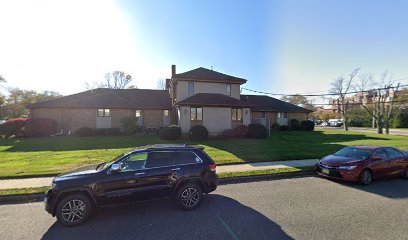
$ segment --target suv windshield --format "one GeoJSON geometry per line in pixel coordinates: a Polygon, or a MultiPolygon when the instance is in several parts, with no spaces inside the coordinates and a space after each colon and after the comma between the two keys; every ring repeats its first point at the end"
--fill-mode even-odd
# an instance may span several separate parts
{"type": "Polygon", "coordinates": [[[334,156],[338,156],[345,157],[354,158],[363,160],[367,158],[372,154],[372,150],[366,149],[362,149],[354,147],[346,147],[333,154],[334,156]]]}

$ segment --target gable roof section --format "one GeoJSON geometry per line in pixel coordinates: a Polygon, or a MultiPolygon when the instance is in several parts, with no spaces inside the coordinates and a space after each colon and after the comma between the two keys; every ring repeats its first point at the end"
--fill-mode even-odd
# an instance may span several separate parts
{"type": "Polygon", "coordinates": [[[201,67],[186,72],[173,75],[173,78],[180,80],[204,81],[219,82],[235,83],[242,84],[246,83],[247,80],[240,78],[232,76],[215,71],[201,67]]]}
{"type": "Polygon", "coordinates": [[[244,101],[227,96],[222,94],[210,93],[199,93],[178,102],[177,103],[176,105],[183,106],[197,106],[218,107],[253,107],[253,105],[244,101]]]}
{"type": "Polygon", "coordinates": [[[241,100],[257,106],[252,109],[254,111],[261,111],[282,112],[290,112],[309,113],[314,111],[307,109],[306,109],[277,99],[269,96],[255,95],[241,95],[241,100]]]}
{"type": "Polygon", "coordinates": [[[103,108],[119,108],[142,109],[171,109],[171,101],[168,90],[159,90],[137,89],[115,89],[99,88],[97,89],[91,90],[46,101],[37,103],[27,106],[29,108],[103,108]]]}

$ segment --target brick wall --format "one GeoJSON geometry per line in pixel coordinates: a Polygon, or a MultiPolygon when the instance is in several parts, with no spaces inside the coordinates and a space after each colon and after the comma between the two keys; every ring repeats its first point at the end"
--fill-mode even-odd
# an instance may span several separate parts
{"type": "Polygon", "coordinates": [[[118,128],[122,130],[123,130],[122,123],[121,125],[121,120],[126,117],[132,117],[134,113],[135,112],[130,109],[112,109],[110,110],[111,116],[111,127],[114,128],[118,128]]]}
{"type": "Polygon", "coordinates": [[[71,133],[75,132],[78,128],[85,127],[96,128],[96,123],[97,109],[95,108],[85,108],[81,109],[77,108],[75,109],[71,109],[71,133]]]}
{"type": "Polygon", "coordinates": [[[62,126],[62,113],[61,109],[57,108],[37,108],[31,110],[31,114],[30,117],[35,118],[40,118],[51,119],[57,122],[57,129],[60,129],[62,126]]]}
{"type": "Polygon", "coordinates": [[[143,110],[143,125],[146,127],[151,127],[158,128],[161,126],[163,115],[163,110],[143,110]]]}

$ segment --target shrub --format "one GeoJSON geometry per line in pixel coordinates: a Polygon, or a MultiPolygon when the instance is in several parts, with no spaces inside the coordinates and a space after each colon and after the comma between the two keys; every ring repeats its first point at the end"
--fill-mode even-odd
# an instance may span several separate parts
{"type": "Polygon", "coordinates": [[[159,136],[161,139],[168,140],[174,140],[179,138],[180,136],[181,138],[182,131],[181,133],[181,128],[177,126],[173,125],[166,127],[161,128],[159,132],[159,136]]]}
{"type": "Polygon", "coordinates": [[[395,114],[391,121],[391,127],[394,128],[407,128],[408,126],[408,114],[398,113],[396,114],[395,114]]]}
{"type": "Polygon", "coordinates": [[[225,130],[218,135],[219,137],[224,138],[242,138],[248,135],[248,127],[244,125],[240,125],[232,129],[229,129],[225,130]]]}
{"type": "Polygon", "coordinates": [[[296,119],[291,119],[290,123],[292,130],[302,130],[302,129],[298,120],[296,119]]]}
{"type": "Polygon", "coordinates": [[[121,119],[121,126],[124,132],[125,133],[130,135],[136,132],[135,122],[133,118],[129,117],[125,117],[121,119]]]}
{"type": "Polygon", "coordinates": [[[94,130],[92,128],[88,127],[82,127],[78,129],[74,132],[74,135],[81,137],[86,137],[95,135],[94,134],[94,130]]]}
{"type": "Polygon", "coordinates": [[[104,136],[117,136],[121,135],[120,129],[118,128],[108,128],[103,130],[106,130],[103,133],[104,136]]]}
{"type": "Polygon", "coordinates": [[[283,125],[281,126],[280,127],[280,131],[289,131],[290,130],[289,126],[283,125]]]}
{"type": "Polygon", "coordinates": [[[301,127],[302,125],[303,130],[308,131],[313,131],[315,126],[314,122],[309,120],[306,120],[301,122],[301,127]]]}
{"type": "Polygon", "coordinates": [[[267,130],[264,125],[258,124],[250,124],[248,127],[248,132],[247,137],[257,139],[266,138],[267,136],[267,130]]]}
{"type": "Polygon", "coordinates": [[[271,126],[272,131],[279,131],[280,129],[280,125],[277,123],[273,123],[271,126]]]}
{"type": "Polygon", "coordinates": [[[189,136],[190,140],[195,141],[199,141],[208,139],[208,131],[204,126],[200,125],[196,125],[196,126],[191,127],[189,132],[189,136]]]}
{"type": "Polygon", "coordinates": [[[22,137],[48,136],[52,134],[56,133],[56,122],[50,119],[36,118],[35,119],[31,118],[14,118],[16,119],[11,119],[7,121],[0,125],[0,135],[3,135],[7,137],[13,136],[22,137]]]}

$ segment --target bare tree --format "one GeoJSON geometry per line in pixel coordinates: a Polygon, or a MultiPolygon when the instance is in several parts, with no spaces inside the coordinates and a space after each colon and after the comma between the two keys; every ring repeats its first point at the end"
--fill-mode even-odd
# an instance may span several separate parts
{"type": "Polygon", "coordinates": [[[100,82],[96,81],[92,82],[85,82],[85,88],[89,90],[97,88],[105,88],[118,89],[133,88],[137,88],[136,85],[127,86],[132,82],[132,76],[122,71],[114,71],[105,74],[105,80],[100,82]]]}
{"type": "Polygon", "coordinates": [[[159,79],[157,83],[157,89],[164,90],[166,89],[166,80],[164,79],[159,79]]]}
{"type": "Polygon", "coordinates": [[[353,84],[353,80],[357,74],[359,72],[360,68],[358,68],[354,70],[349,74],[348,78],[341,76],[336,79],[332,82],[331,81],[331,86],[330,93],[334,94],[336,97],[335,101],[336,101],[338,111],[339,111],[343,119],[343,126],[345,131],[348,131],[348,122],[349,116],[350,100],[346,97],[349,92],[353,84]]]}
{"type": "Polygon", "coordinates": [[[360,83],[357,85],[355,85],[355,90],[360,91],[368,96],[366,97],[371,100],[371,103],[368,102],[366,103],[360,101],[359,104],[370,114],[373,119],[373,128],[376,124],[378,134],[382,134],[384,126],[386,129],[386,134],[389,134],[390,121],[393,116],[394,112],[394,103],[400,84],[393,86],[392,75],[390,76],[387,71],[381,74],[378,82],[374,81],[374,74],[365,74],[360,76],[360,83]]]}

